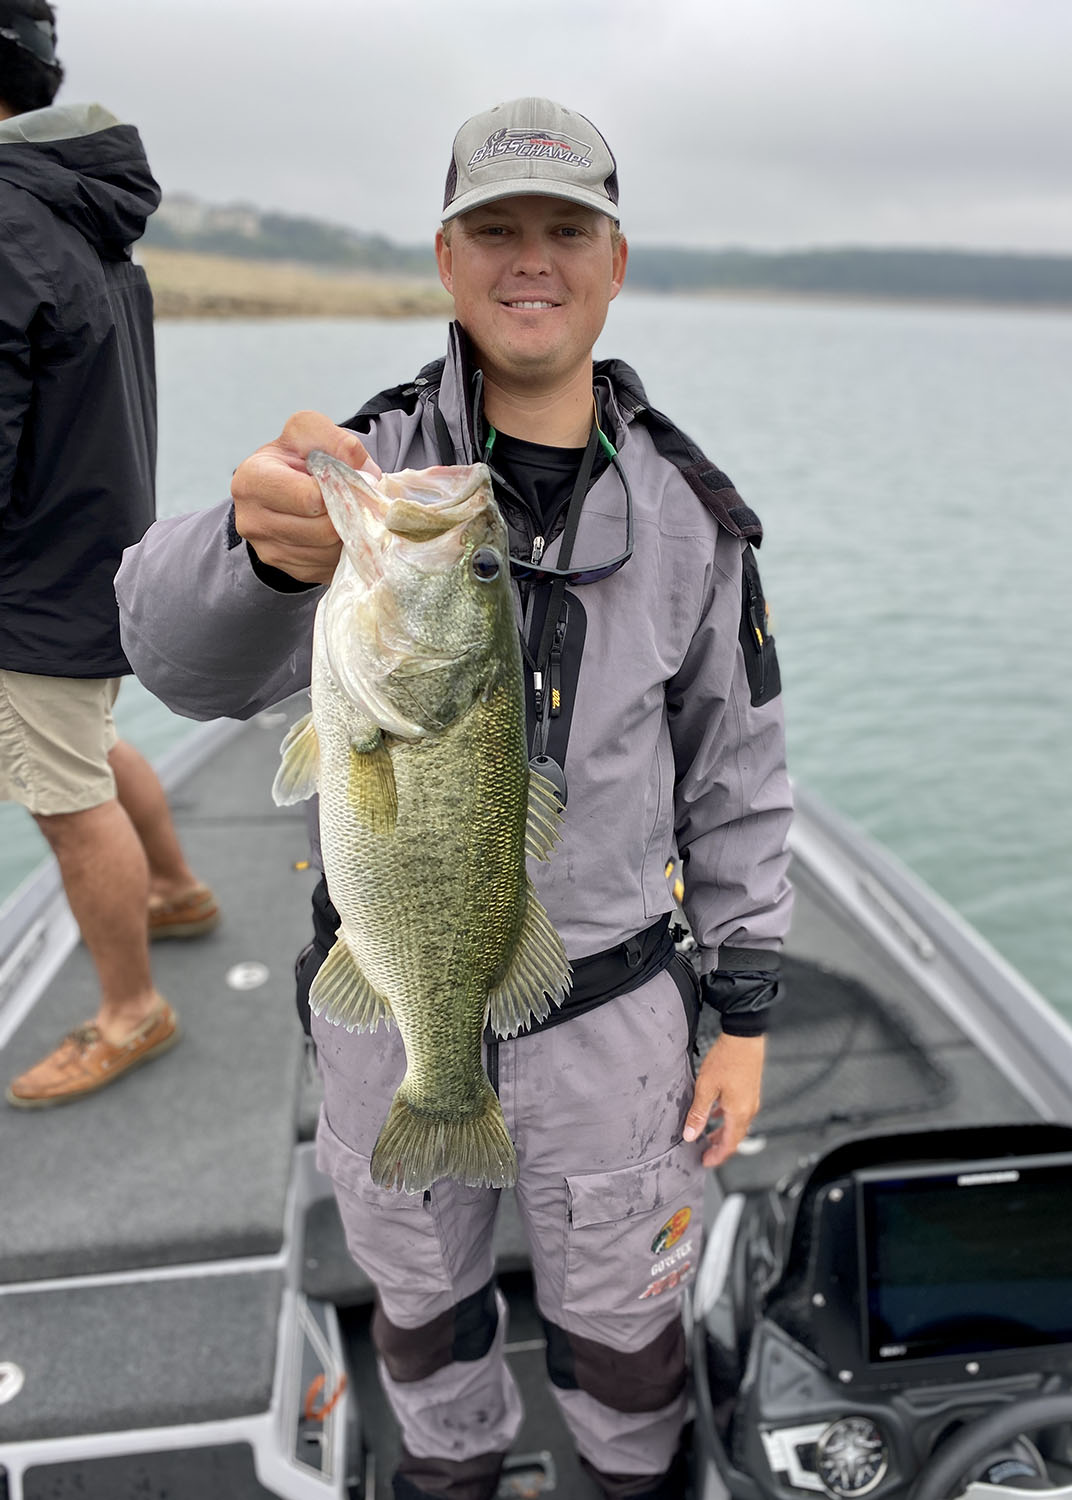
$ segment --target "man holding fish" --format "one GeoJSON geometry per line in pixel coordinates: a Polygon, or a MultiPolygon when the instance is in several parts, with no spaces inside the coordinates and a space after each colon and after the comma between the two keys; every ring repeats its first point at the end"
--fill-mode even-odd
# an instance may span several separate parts
{"type": "Polygon", "coordinates": [[[588,119],[542,98],[507,102],[466,122],[454,141],[435,253],[456,311],[446,354],[407,385],[379,394],[343,427],[304,411],[234,473],[233,506],[158,523],[126,559],[117,580],[127,653],[145,682],[179,713],[248,716],[312,682],[312,713],[289,734],[274,795],[285,803],[319,792],[322,883],[314,898],[314,939],[303,967],[324,1091],[318,1157],[333,1179],[349,1246],[379,1292],[373,1332],[403,1443],[397,1500],[481,1500],[492,1496],[522,1413],[503,1355],[505,1305],[495,1286],[491,1235],[501,1187],[513,1184],[527,1234],[552,1386],[587,1471],[610,1500],[680,1500],[686,1391],[680,1296],[699,1264],[704,1172],[735,1151],[759,1106],[766,1014],[777,992],[778,951],[790,918],[786,841],[790,812],[778,670],[753,551],[760,524],[718,469],[647,398],[633,370],[591,354],[627,269],[613,154],[588,119]],[[678,895],[700,952],[703,998],[722,1013],[722,1034],[692,1076],[696,989],[669,933],[678,895]]]}

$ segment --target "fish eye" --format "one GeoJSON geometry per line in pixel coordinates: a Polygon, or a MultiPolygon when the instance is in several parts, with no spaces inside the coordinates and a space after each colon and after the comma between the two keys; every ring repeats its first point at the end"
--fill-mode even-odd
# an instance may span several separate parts
{"type": "Polygon", "coordinates": [[[475,550],[472,556],[470,565],[473,576],[480,582],[489,582],[494,580],[499,576],[501,569],[501,560],[498,553],[489,547],[480,547],[475,550]]]}

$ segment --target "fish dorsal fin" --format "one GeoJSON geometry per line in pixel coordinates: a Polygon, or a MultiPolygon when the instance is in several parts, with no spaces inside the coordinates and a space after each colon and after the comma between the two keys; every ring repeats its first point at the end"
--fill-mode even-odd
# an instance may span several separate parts
{"type": "Polygon", "coordinates": [[[561,836],[559,825],[563,809],[556,788],[548,779],[530,768],[525,852],[527,856],[545,860],[549,858],[554,846],[561,836]]]}
{"type": "Polygon", "coordinates": [[[561,939],[551,922],[531,883],[527,879],[525,907],[517,943],[509,961],[504,978],[489,992],[489,1020],[493,1030],[500,1036],[513,1036],[529,1027],[534,1019],[542,1021],[550,1015],[552,1005],[560,1005],[571,987],[571,972],[561,939]]]}
{"type": "Polygon", "coordinates": [[[277,805],[286,806],[306,799],[318,790],[320,763],[319,741],[310,712],[292,725],[281,744],[281,763],[273,782],[272,797],[277,805]]]}
{"type": "Polygon", "coordinates": [[[348,790],[351,805],[359,821],[373,833],[388,834],[394,831],[397,818],[397,793],[391,756],[378,729],[369,744],[351,742],[348,790]]]}
{"type": "Polygon", "coordinates": [[[349,1031],[375,1031],[382,1020],[388,1026],[392,1025],[393,1015],[389,1004],[371,985],[358,966],[340,929],[335,943],[313,980],[309,996],[310,1010],[337,1025],[341,1024],[349,1031]]]}

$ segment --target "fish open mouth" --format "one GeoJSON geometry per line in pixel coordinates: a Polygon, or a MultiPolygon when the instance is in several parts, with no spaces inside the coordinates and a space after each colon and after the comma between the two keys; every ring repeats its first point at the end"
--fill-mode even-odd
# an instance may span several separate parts
{"type": "Polygon", "coordinates": [[[440,467],[418,472],[408,471],[385,477],[397,483],[399,493],[390,499],[385,518],[387,529],[397,536],[416,541],[429,540],[466,525],[486,508],[490,497],[490,476],[484,464],[462,468],[440,467]],[[449,480],[441,478],[437,486],[435,476],[451,476],[449,480]],[[444,482],[451,486],[445,495],[443,488],[444,482]]]}
{"type": "MultiPolygon", "coordinates": [[[[445,572],[457,562],[465,546],[470,525],[495,509],[489,472],[483,463],[469,466],[444,466],[382,474],[377,480],[318,449],[307,455],[307,467],[320,486],[328,513],[357,575],[368,588],[384,577],[389,552],[423,572],[445,572]]],[[[493,527],[501,525],[496,512],[493,527]]]]}
{"type": "Polygon", "coordinates": [[[373,480],[320,450],[313,450],[306,460],[308,469],[320,486],[331,518],[344,541],[349,539],[339,520],[345,516],[361,527],[370,540],[385,532],[416,541],[437,537],[473,519],[486,506],[490,493],[490,476],[485,465],[433,467],[422,471],[405,470],[373,480]]]}

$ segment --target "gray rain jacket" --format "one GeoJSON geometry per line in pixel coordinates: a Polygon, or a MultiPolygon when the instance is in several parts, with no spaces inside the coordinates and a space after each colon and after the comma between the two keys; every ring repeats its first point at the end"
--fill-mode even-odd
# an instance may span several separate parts
{"type": "MultiPolygon", "coordinates": [[[[723,476],[665,419],[649,410],[641,385],[629,367],[613,360],[594,367],[602,423],[629,477],[635,512],[635,551],[623,568],[604,580],[567,590],[575,666],[562,668],[569,727],[563,762],[569,793],[561,840],[549,862],[530,865],[532,879],[572,961],[608,949],[647,928],[675,905],[665,874],[670,858],[683,864],[685,910],[707,971],[716,968],[720,949],[777,950],[787,930],[791,903],[786,842],[791,810],[777,669],[749,537],[758,540],[759,524],[723,476]]],[[[257,576],[226,504],[210,510],[159,522],[126,554],[116,581],[124,646],[139,678],[173,710],[194,718],[247,717],[309,684],[313,616],[323,588],[282,592],[257,576]]],[[[445,366],[429,366],[413,384],[378,398],[350,421],[381,469],[423,468],[441,462],[448,435],[458,463],[475,463],[481,454],[473,428],[480,378],[467,370],[464,337],[454,325],[445,366]]],[[[622,551],[626,527],[624,486],[613,465],[599,474],[586,495],[573,553],[575,563],[613,558],[622,551]]],[[[512,544],[519,553],[532,545],[512,518],[512,544]]],[[[543,559],[554,566],[560,538],[553,537],[543,559]]]]}

